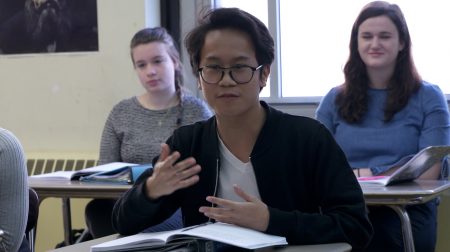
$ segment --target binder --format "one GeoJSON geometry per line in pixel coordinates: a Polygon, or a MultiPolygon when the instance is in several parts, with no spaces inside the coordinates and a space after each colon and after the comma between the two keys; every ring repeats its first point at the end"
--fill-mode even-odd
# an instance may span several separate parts
{"type": "Polygon", "coordinates": [[[78,179],[83,182],[96,182],[104,183],[127,184],[131,184],[135,183],[138,178],[144,171],[148,169],[153,169],[152,164],[142,164],[144,165],[139,165],[127,166],[108,171],[99,172],[86,176],[82,176],[78,179]]]}

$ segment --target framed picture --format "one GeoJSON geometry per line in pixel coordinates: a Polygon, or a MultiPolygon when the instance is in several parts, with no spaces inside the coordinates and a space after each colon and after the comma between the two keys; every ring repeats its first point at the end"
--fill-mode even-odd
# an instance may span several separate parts
{"type": "Polygon", "coordinates": [[[97,7],[97,0],[0,0],[0,54],[52,53],[69,52],[98,51],[98,30],[97,7]]]}

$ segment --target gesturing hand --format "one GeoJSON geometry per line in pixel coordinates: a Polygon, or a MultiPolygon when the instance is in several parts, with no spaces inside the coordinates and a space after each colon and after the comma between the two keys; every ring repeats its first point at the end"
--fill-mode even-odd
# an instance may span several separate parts
{"type": "Polygon", "coordinates": [[[217,205],[219,207],[200,207],[199,211],[209,218],[211,218],[217,221],[236,225],[249,228],[260,231],[264,231],[267,229],[269,221],[269,213],[267,205],[257,198],[249,195],[236,185],[234,185],[233,188],[236,194],[242,198],[246,202],[238,202],[210,196],[208,196],[206,200],[217,205]]]}
{"type": "Polygon", "coordinates": [[[149,198],[156,199],[162,196],[170,194],[179,189],[188,187],[198,182],[199,178],[198,174],[201,169],[194,158],[190,157],[178,162],[177,161],[180,157],[180,153],[176,151],[170,154],[170,147],[166,144],[161,144],[161,153],[157,162],[155,165],[152,176],[149,177],[146,182],[146,193],[149,198]]]}

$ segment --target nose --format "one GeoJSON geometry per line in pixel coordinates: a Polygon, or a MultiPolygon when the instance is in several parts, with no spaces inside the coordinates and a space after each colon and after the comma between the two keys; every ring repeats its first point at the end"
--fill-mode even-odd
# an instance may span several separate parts
{"type": "Polygon", "coordinates": [[[371,45],[371,47],[378,48],[380,45],[380,39],[378,37],[374,37],[372,40],[371,45]]]}
{"type": "Polygon", "coordinates": [[[238,84],[232,79],[231,74],[231,70],[229,69],[225,69],[227,70],[223,70],[223,77],[219,82],[218,84],[221,86],[234,86],[238,84]]]}
{"type": "Polygon", "coordinates": [[[148,76],[152,76],[156,74],[156,68],[154,67],[149,64],[148,66],[147,64],[146,73],[148,76]]]}

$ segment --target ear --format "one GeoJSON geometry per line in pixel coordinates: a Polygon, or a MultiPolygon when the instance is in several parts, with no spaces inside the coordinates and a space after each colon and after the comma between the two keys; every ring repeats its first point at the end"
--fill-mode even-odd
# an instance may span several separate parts
{"type": "Polygon", "coordinates": [[[174,69],[180,69],[181,71],[181,67],[177,61],[173,60],[174,65],[174,69]]]}
{"type": "Polygon", "coordinates": [[[262,88],[266,86],[268,78],[269,78],[270,72],[270,65],[264,65],[262,70],[262,74],[261,78],[260,87],[262,88]]]}
{"type": "Polygon", "coordinates": [[[199,79],[197,79],[197,86],[199,90],[202,90],[202,86],[199,79]]]}
{"type": "Polygon", "coordinates": [[[406,44],[402,41],[400,41],[399,52],[403,50],[405,45],[406,44]]]}

